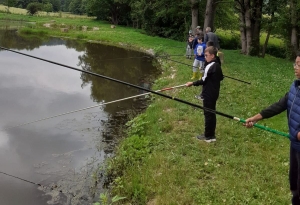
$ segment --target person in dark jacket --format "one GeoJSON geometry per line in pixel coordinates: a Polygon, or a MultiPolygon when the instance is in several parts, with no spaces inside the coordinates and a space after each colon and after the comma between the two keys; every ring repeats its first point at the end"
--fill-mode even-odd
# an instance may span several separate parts
{"type": "Polygon", "coordinates": [[[207,142],[212,142],[216,141],[215,133],[216,125],[216,115],[214,112],[208,111],[205,108],[212,110],[216,110],[216,103],[219,96],[220,86],[220,82],[224,79],[223,75],[222,70],[220,66],[216,61],[217,49],[211,46],[205,49],[205,58],[208,63],[205,68],[203,76],[200,80],[192,82],[187,82],[185,86],[196,86],[203,85],[203,90],[202,90],[204,110],[205,124],[205,130],[204,134],[198,135],[197,139],[206,141],[207,142]]]}
{"type": "MultiPolygon", "coordinates": [[[[204,99],[202,93],[202,89],[199,95],[195,95],[195,98],[199,100],[203,100],[204,99]]],[[[215,60],[220,66],[221,68],[221,62],[219,56],[215,56],[216,59],[215,60]]],[[[213,46],[214,48],[214,45],[212,41],[208,41],[206,44],[206,47],[213,46]]],[[[204,66],[204,68],[209,64],[205,59],[204,66]]],[[[201,73],[199,81],[202,77],[203,75],[203,72],[199,72],[201,73]]]]}
{"type": "Polygon", "coordinates": [[[290,141],[290,157],[289,178],[290,188],[292,195],[292,205],[300,205],[300,192],[299,194],[300,186],[300,52],[298,52],[294,65],[294,69],[295,75],[297,79],[292,84],[288,93],[287,93],[277,102],[273,104],[259,113],[247,119],[244,125],[249,128],[253,126],[256,122],[263,119],[272,117],[286,110],[287,110],[288,125],[289,129],[290,141]]]}
{"type": "MultiPolygon", "coordinates": [[[[192,50],[194,51],[198,43],[198,38],[200,35],[200,33],[196,33],[194,37],[194,40],[192,42],[192,50]]],[[[194,57],[195,58],[196,58],[195,54],[194,57]]]]}
{"type": "Polygon", "coordinates": [[[205,31],[206,33],[204,40],[205,43],[209,42],[207,41],[211,41],[213,42],[215,47],[219,50],[220,50],[220,47],[218,38],[216,34],[212,32],[210,27],[207,27],[205,31]]]}

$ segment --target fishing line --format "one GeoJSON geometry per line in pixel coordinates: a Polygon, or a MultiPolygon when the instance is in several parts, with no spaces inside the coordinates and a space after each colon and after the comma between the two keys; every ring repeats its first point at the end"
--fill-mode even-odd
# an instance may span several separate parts
{"type": "MultiPolygon", "coordinates": [[[[47,189],[52,191],[56,189],[55,188],[51,188],[47,186],[43,185],[39,183],[36,183],[32,181],[16,176],[0,171],[1,174],[17,179],[28,183],[36,185],[43,188],[45,190],[47,189]]],[[[75,196],[77,196],[72,193],[68,192],[64,192],[61,190],[57,190],[58,192],[66,194],[72,194],[74,198],[75,196]]]]}
{"type": "Polygon", "coordinates": [[[128,59],[132,59],[143,58],[147,57],[145,58],[151,58],[147,56],[139,56],[137,57],[133,57],[119,58],[108,59],[102,60],[98,60],[101,61],[115,60],[121,60],[124,59],[122,60],[128,59]]]}
{"type": "MultiPolygon", "coordinates": [[[[58,117],[69,114],[79,112],[85,110],[91,109],[93,108],[102,106],[126,100],[134,98],[139,97],[150,94],[152,93],[150,92],[146,93],[145,93],[128,97],[112,101],[88,107],[72,111],[67,112],[52,116],[48,117],[33,121],[25,123],[10,127],[5,128],[4,130],[9,129],[10,129],[31,124],[42,121],[58,117]]],[[[181,85],[165,88],[155,91],[156,92],[160,92],[168,90],[170,90],[181,87],[185,86],[185,84],[184,84],[182,85],[181,85]]]]}
{"type": "MultiPolygon", "coordinates": [[[[9,49],[0,46],[1,49],[16,53],[22,55],[26,56],[43,61],[47,62],[64,67],[81,72],[85,73],[102,78],[116,82],[132,87],[152,93],[170,99],[189,105],[193,107],[199,108],[206,111],[217,114],[230,119],[236,120],[240,122],[245,122],[245,120],[227,114],[198,105],[184,100],[167,95],[166,95],[162,93],[147,89],[143,87],[132,84],[106,76],[91,72],[80,69],[66,65],[52,61],[44,59],[34,56],[23,53],[9,49]]],[[[276,130],[274,130],[270,128],[262,126],[263,125],[254,124],[255,127],[271,132],[287,137],[289,137],[289,135],[276,130]]]]}
{"type": "MultiPolygon", "coordinates": [[[[235,78],[224,75],[223,76],[234,80],[248,84],[252,84],[249,82],[248,82],[235,78]]],[[[168,58],[167,60],[168,60],[181,64],[191,67],[190,66],[191,65],[184,63],[171,59],[168,58]]],[[[192,67],[196,67],[194,66],[193,66],[192,67]]]]}

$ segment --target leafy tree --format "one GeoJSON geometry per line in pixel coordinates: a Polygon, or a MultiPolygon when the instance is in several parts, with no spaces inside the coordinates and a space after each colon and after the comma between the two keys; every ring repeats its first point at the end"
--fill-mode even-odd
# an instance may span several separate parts
{"type": "Polygon", "coordinates": [[[107,20],[116,25],[119,24],[128,24],[127,21],[129,19],[130,15],[130,9],[129,2],[124,1],[120,0],[91,0],[87,2],[87,11],[88,15],[92,15],[97,17],[97,19],[103,20],[107,20]]]}
{"type": "Polygon", "coordinates": [[[81,0],[72,0],[69,5],[69,11],[75,14],[77,14],[81,15],[85,13],[86,13],[85,5],[85,1],[81,0]]]}
{"type": "Polygon", "coordinates": [[[241,41],[242,49],[241,51],[243,54],[250,55],[258,56],[260,51],[260,36],[261,24],[262,14],[263,0],[235,0],[236,4],[236,8],[239,14],[240,22],[240,29],[241,41]]]}
{"type": "Polygon", "coordinates": [[[30,3],[28,4],[26,10],[27,8],[27,13],[31,15],[33,15],[37,13],[42,10],[43,6],[42,4],[37,2],[32,2],[34,3],[30,3]]]}
{"type": "Polygon", "coordinates": [[[48,12],[52,12],[53,11],[53,7],[51,3],[47,3],[43,5],[43,11],[48,12]]]}
{"type": "Polygon", "coordinates": [[[267,34],[266,39],[263,46],[262,53],[262,57],[266,56],[265,55],[268,43],[272,30],[276,27],[276,23],[278,19],[275,14],[278,16],[278,12],[279,12],[282,5],[287,5],[287,0],[266,0],[263,5],[263,12],[266,16],[267,17],[263,18],[263,22],[265,29],[264,29],[267,34]]]}
{"type": "Polygon", "coordinates": [[[6,7],[7,5],[7,12],[9,12],[9,7],[13,7],[16,6],[17,1],[15,0],[7,0],[3,1],[3,3],[6,7]]]}
{"type": "Polygon", "coordinates": [[[49,2],[51,3],[53,7],[53,11],[56,12],[60,11],[61,7],[61,1],[59,0],[50,0],[49,2]]]}

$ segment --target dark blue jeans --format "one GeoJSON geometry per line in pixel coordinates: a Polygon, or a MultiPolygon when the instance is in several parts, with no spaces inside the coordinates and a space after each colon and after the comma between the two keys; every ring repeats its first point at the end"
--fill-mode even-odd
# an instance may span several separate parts
{"type": "Polygon", "coordinates": [[[299,196],[300,196],[299,192],[300,184],[300,152],[294,149],[290,146],[290,166],[289,175],[290,189],[293,195],[291,201],[292,201],[292,205],[300,205],[300,200],[299,196]]]}

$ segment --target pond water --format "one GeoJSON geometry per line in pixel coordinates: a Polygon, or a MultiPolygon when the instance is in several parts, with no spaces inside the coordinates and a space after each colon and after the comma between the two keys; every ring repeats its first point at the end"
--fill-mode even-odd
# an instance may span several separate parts
{"type": "MultiPolygon", "coordinates": [[[[90,204],[98,198],[102,185],[94,178],[101,175],[98,167],[102,166],[104,160],[112,155],[111,144],[107,143],[113,140],[114,136],[111,132],[124,122],[119,119],[126,119],[126,115],[136,109],[145,106],[145,97],[123,101],[33,123],[20,126],[18,125],[103,103],[136,95],[141,94],[141,90],[100,78],[0,49],[0,115],[0,196],[1,204],[9,205],[22,204],[38,205],[49,204],[90,204]]],[[[13,30],[0,30],[0,46],[31,55],[100,74],[113,78],[149,88],[150,83],[159,73],[154,61],[150,58],[145,58],[145,54],[124,49],[103,45],[64,39],[54,38],[21,37],[13,30]]]]}

